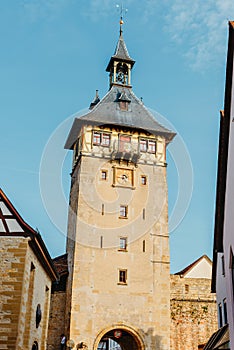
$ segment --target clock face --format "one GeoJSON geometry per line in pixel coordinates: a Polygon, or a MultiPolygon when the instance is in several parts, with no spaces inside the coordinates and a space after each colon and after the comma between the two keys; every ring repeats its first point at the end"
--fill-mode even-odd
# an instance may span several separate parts
{"type": "Polygon", "coordinates": [[[133,185],[133,171],[132,169],[120,168],[115,168],[115,178],[114,183],[115,181],[116,185],[123,186],[132,187],[133,185]]]}
{"type": "Polygon", "coordinates": [[[124,74],[121,70],[117,72],[117,81],[120,83],[124,83],[124,74]]]}

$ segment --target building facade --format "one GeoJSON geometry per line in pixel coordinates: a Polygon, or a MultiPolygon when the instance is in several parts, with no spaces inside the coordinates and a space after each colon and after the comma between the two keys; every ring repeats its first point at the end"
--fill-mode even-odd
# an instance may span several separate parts
{"type": "Polygon", "coordinates": [[[171,276],[171,332],[170,337],[171,339],[170,350],[179,350],[188,349],[195,350],[202,349],[210,337],[218,328],[217,321],[216,298],[215,294],[211,292],[211,278],[212,262],[206,255],[203,256],[181,271],[171,276]]]}
{"type": "Polygon", "coordinates": [[[0,188],[0,255],[1,259],[0,268],[0,349],[9,350],[21,350],[26,349],[39,350],[46,350],[49,316],[52,281],[55,281],[58,277],[48,252],[39,233],[32,229],[22,218],[2,190],[0,188]]]}
{"type": "MultiPolygon", "coordinates": [[[[234,293],[234,257],[233,253],[234,249],[233,222],[233,197],[234,193],[233,178],[234,170],[233,166],[234,148],[234,127],[233,123],[234,113],[233,67],[234,53],[234,22],[229,22],[229,33],[228,48],[226,70],[226,82],[224,104],[224,109],[220,114],[220,131],[219,144],[218,167],[217,178],[216,201],[215,227],[214,234],[213,257],[212,286],[212,291],[217,293],[217,306],[219,319],[220,333],[223,337],[223,328],[227,335],[228,332],[227,324],[229,328],[230,345],[226,335],[224,338],[226,347],[234,350],[234,301],[233,297],[234,293]]],[[[215,344],[208,344],[207,349],[213,349],[215,344]]]]}
{"type": "Polygon", "coordinates": [[[175,135],[157,122],[153,116],[133,92],[131,82],[131,72],[135,62],[129,55],[123,37],[121,20],[120,33],[115,52],[106,69],[109,73],[110,81],[109,91],[101,100],[96,96],[87,114],[75,119],[65,147],[73,151],[67,245],[68,272],[65,330],[69,339],[80,348],[97,349],[120,346],[125,349],[153,349],[168,350],[170,346],[170,268],[168,222],[168,208],[166,166],[166,147],[175,135]]]}

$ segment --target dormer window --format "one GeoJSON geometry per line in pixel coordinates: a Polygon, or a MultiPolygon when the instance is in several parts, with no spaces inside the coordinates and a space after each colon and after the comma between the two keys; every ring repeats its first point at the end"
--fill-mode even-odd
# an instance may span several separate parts
{"type": "Polygon", "coordinates": [[[126,101],[120,101],[119,104],[121,110],[126,111],[128,110],[128,102],[126,101]]]}
{"type": "Polygon", "coordinates": [[[93,132],[93,145],[100,145],[105,147],[109,147],[110,145],[110,136],[112,136],[108,133],[97,132],[93,132]]]}

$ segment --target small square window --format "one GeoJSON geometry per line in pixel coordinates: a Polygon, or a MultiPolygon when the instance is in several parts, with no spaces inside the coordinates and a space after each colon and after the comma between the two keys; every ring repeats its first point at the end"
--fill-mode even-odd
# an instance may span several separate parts
{"type": "Polygon", "coordinates": [[[106,170],[102,170],[101,173],[101,180],[105,180],[103,181],[107,180],[107,171],[106,170]]]}
{"type": "Polygon", "coordinates": [[[110,134],[103,133],[102,136],[102,143],[101,141],[102,146],[104,146],[108,147],[110,144],[110,134]]]}
{"type": "Polygon", "coordinates": [[[101,143],[101,133],[95,132],[93,134],[93,144],[96,145],[100,145],[101,143]]]}
{"type": "Polygon", "coordinates": [[[122,284],[126,284],[127,282],[127,270],[119,270],[119,283],[122,284]]]}
{"type": "Polygon", "coordinates": [[[150,141],[149,139],[148,144],[148,152],[151,153],[155,153],[156,151],[156,142],[154,141],[150,141]]]}
{"type": "Polygon", "coordinates": [[[141,183],[142,185],[146,185],[147,183],[147,177],[142,175],[141,178],[141,183]]]}
{"type": "Polygon", "coordinates": [[[147,152],[147,140],[140,139],[140,152],[147,152]]]}
{"type": "Polygon", "coordinates": [[[128,102],[126,101],[120,101],[119,104],[121,110],[123,110],[127,111],[128,109],[128,102]]]}
{"type": "Polygon", "coordinates": [[[128,207],[124,205],[121,205],[120,208],[120,218],[127,218],[128,211],[128,207]]]}
{"type": "Polygon", "coordinates": [[[119,248],[121,250],[127,250],[127,238],[125,237],[120,237],[119,248]]]}

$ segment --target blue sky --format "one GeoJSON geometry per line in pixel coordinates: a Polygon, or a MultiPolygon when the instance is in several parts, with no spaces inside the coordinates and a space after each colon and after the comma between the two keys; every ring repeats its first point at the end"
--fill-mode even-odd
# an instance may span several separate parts
{"type": "MultiPolygon", "coordinates": [[[[26,221],[33,227],[39,229],[52,256],[62,254],[65,250],[65,236],[67,211],[65,199],[68,197],[72,156],[62,149],[72,120],[71,116],[89,106],[97,88],[102,98],[108,90],[108,74],[104,71],[118,39],[119,17],[115,1],[85,0],[1,0],[0,5],[1,54],[0,77],[1,101],[0,105],[1,125],[0,150],[1,148],[0,185],[26,221]],[[44,150],[48,141],[51,148],[44,150]],[[56,192],[55,181],[61,194],[56,192]],[[49,158],[44,158],[50,151],[49,158]]],[[[128,10],[125,17],[124,36],[130,54],[136,61],[132,76],[133,89],[138,97],[143,97],[144,104],[156,111],[172,124],[182,145],[174,158],[176,149],[171,144],[168,160],[169,204],[170,214],[175,206],[177,194],[185,192],[186,199],[193,184],[191,201],[186,212],[178,210],[181,223],[170,232],[171,270],[175,272],[184,267],[203,254],[212,254],[219,119],[219,110],[223,108],[228,22],[234,12],[234,3],[230,0],[184,1],[180,0],[138,1],[129,0],[124,3],[128,10]],[[190,172],[192,163],[193,177],[190,172]]]]}

